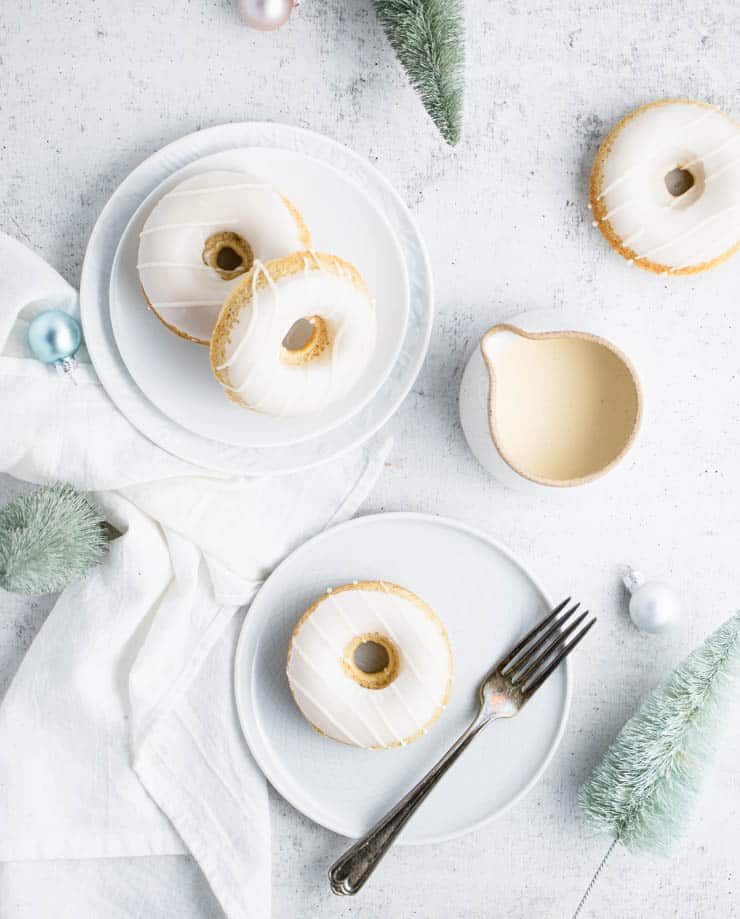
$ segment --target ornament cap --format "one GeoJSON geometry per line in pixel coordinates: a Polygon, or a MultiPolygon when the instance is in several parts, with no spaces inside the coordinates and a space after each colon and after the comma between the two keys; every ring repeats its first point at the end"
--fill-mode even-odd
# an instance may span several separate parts
{"type": "Polygon", "coordinates": [[[642,572],[627,565],[621,567],[620,573],[624,586],[630,594],[634,594],[636,590],[644,584],[646,579],[642,572]]]}

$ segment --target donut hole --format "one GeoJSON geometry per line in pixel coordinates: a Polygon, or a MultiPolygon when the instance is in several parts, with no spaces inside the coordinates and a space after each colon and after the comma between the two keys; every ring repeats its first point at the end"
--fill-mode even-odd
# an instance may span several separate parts
{"type": "Polygon", "coordinates": [[[247,272],[252,268],[254,261],[253,253],[250,245],[244,238],[233,232],[227,231],[213,234],[205,241],[202,257],[203,262],[215,272],[221,279],[229,281],[247,272]]]}
{"type": "Polygon", "coordinates": [[[677,166],[668,172],[664,177],[665,186],[671,196],[677,198],[687,193],[695,184],[695,177],[690,171],[677,166]]]}
{"type": "Polygon", "coordinates": [[[382,644],[369,640],[358,645],[354,652],[353,661],[356,667],[364,673],[369,674],[375,674],[380,672],[388,667],[390,660],[388,651],[382,644]]]}
{"type": "Polygon", "coordinates": [[[396,645],[386,636],[379,633],[364,633],[353,638],[345,648],[342,661],[343,668],[349,677],[364,688],[375,690],[386,688],[395,680],[399,673],[400,657],[396,645]]]}
{"type": "Polygon", "coordinates": [[[217,266],[224,271],[232,271],[240,267],[243,263],[243,259],[241,255],[230,246],[225,246],[219,250],[216,258],[217,266]]]}
{"type": "Polygon", "coordinates": [[[321,316],[315,316],[302,317],[295,321],[288,330],[282,340],[282,356],[284,361],[289,364],[304,364],[319,357],[329,345],[329,332],[327,324],[321,316]]]}
{"type": "Polygon", "coordinates": [[[290,351],[301,351],[309,344],[316,334],[316,326],[310,319],[304,318],[299,318],[289,329],[282,341],[283,347],[290,351]]]}

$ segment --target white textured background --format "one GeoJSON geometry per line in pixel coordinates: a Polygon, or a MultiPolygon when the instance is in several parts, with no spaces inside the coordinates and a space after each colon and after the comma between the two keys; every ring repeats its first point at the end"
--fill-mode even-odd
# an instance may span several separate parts
{"type": "MultiPolygon", "coordinates": [[[[242,27],[229,0],[22,3],[4,0],[0,9],[0,219],[5,229],[31,245],[76,284],[87,238],[108,196],[131,169],[161,145],[198,128],[232,120],[279,119],[327,133],[365,155],[393,181],[421,224],[435,268],[438,316],[428,361],[392,428],[396,451],[366,510],[404,509],[444,513],[487,529],[529,560],[554,595],[575,592],[601,614],[600,626],[579,657],[574,705],[567,735],[545,778],[522,805],[489,828],[446,845],[395,851],[360,898],[340,901],[329,895],[324,872],[345,842],[314,826],[273,795],[275,919],[347,916],[434,919],[568,917],[606,845],[587,836],[574,807],[575,791],[639,699],[691,646],[740,604],[738,568],[740,459],[740,256],[702,278],[664,280],[630,267],[606,246],[586,212],[588,171],[598,143],[616,119],[642,102],[671,95],[710,101],[740,118],[740,15],[735,0],[620,0],[533,2],[469,0],[466,126],[459,148],[447,149],[428,122],[379,29],[369,0],[307,0],[282,32],[261,36],[242,27]],[[573,305],[627,328],[649,357],[651,415],[625,473],[596,493],[582,492],[567,503],[515,495],[488,480],[467,451],[456,416],[456,393],[463,364],[477,336],[492,321],[522,309],[573,305]],[[686,596],[686,619],[670,637],[643,637],[627,621],[614,567],[626,559],[674,582],[686,596]]],[[[717,919],[740,916],[740,738],[738,710],[728,714],[729,733],[690,835],[670,861],[615,854],[591,901],[591,916],[717,919]]],[[[23,601],[4,594],[0,598],[0,694],[44,619],[50,600],[23,601]]],[[[192,894],[217,918],[219,909],[196,876],[192,894]]],[[[3,503],[19,486],[0,480],[3,503]]]]}

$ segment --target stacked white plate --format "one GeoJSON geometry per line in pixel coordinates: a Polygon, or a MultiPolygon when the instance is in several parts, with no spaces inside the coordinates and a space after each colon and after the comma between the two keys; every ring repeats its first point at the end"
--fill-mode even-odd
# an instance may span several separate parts
{"type": "Polygon", "coordinates": [[[269,122],[223,125],[186,136],[159,151],[135,169],[116,190],[97,221],[86,252],[81,281],[81,311],[86,345],[100,380],[117,406],[141,432],[175,456],[213,469],[245,475],[277,474],[312,466],[357,446],[377,431],[397,409],[416,378],[428,346],[433,316],[433,291],[428,256],[415,223],[394,189],[368,162],[336,142],[309,131],[269,122]],[[135,269],[140,229],[157,200],[185,177],[218,168],[264,175],[297,206],[310,230],[314,249],[340,255],[358,267],[376,301],[379,346],[355,391],[317,415],[295,418],[275,418],[240,408],[227,400],[211,373],[207,348],[179,338],[167,330],[147,308],[135,269]]]}

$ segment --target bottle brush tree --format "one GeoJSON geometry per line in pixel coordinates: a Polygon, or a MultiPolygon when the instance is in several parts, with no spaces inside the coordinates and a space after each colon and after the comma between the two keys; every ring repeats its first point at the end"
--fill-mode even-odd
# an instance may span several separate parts
{"type": "Polygon", "coordinates": [[[724,724],[730,719],[729,704],[740,680],[740,613],[736,613],[694,650],[663,684],[647,697],[638,711],[625,725],[579,794],[579,803],[591,827],[612,836],[612,842],[576,912],[578,916],[595,881],[617,843],[631,851],[667,853],[684,832],[724,724]]]}
{"type": "Polygon", "coordinates": [[[112,529],[89,498],[69,485],[57,484],[35,489],[19,496],[0,511],[0,587],[12,592],[35,595],[61,590],[67,583],[83,575],[103,558],[112,529]]]}
{"type": "Polygon", "coordinates": [[[454,145],[459,141],[462,120],[464,73],[464,18],[462,0],[375,0],[376,12],[389,40],[428,113],[446,141],[454,145]]]}

